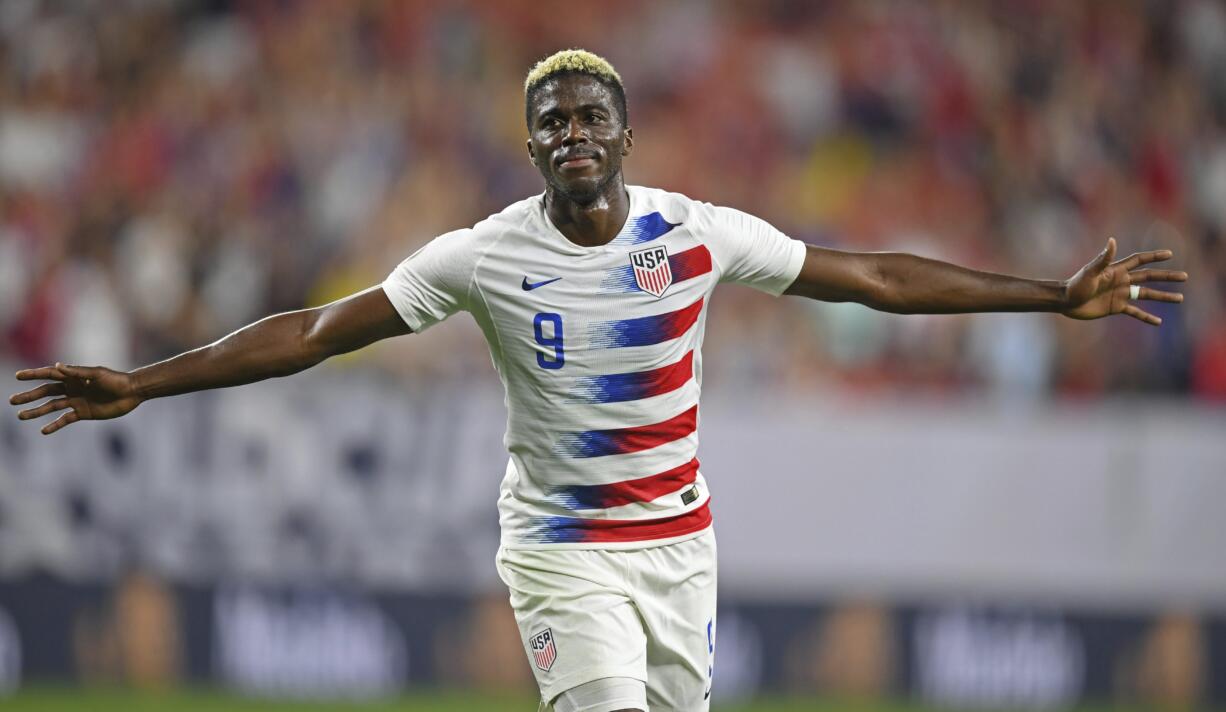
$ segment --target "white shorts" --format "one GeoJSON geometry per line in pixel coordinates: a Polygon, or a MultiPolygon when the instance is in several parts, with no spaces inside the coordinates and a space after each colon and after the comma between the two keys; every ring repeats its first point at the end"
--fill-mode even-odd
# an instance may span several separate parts
{"type": "Polygon", "coordinates": [[[650,548],[626,550],[535,550],[499,549],[497,560],[499,575],[510,590],[510,600],[542,698],[544,710],[562,693],[593,680],[621,677],[644,681],[650,712],[698,712],[708,710],[713,665],[716,600],[716,542],[710,529],[695,539],[650,548]]]}

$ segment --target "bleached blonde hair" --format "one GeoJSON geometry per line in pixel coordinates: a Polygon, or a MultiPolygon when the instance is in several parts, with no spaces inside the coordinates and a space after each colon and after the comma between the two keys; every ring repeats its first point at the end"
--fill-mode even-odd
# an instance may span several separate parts
{"type": "Polygon", "coordinates": [[[531,124],[531,106],[536,90],[552,77],[563,74],[585,74],[593,77],[608,87],[613,93],[623,126],[627,121],[626,98],[621,78],[610,62],[591,52],[578,48],[559,51],[536,63],[528,73],[524,83],[525,97],[525,119],[531,124]]]}
{"type": "Polygon", "coordinates": [[[592,75],[621,87],[622,81],[620,76],[611,64],[606,59],[586,50],[574,48],[560,51],[536,63],[525,78],[525,93],[529,92],[536,86],[555,74],[566,73],[580,73],[592,75]]]}

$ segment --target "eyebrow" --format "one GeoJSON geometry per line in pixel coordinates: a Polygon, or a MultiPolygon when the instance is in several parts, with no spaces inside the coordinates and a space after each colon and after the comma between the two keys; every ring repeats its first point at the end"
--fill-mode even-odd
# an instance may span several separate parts
{"type": "MultiPolygon", "coordinates": [[[[575,108],[575,112],[580,112],[596,110],[606,113],[611,114],[613,110],[609,107],[602,104],[586,103],[575,108]]],[[[559,115],[563,113],[557,105],[554,105],[539,114],[538,120],[553,115],[559,115]]]]}

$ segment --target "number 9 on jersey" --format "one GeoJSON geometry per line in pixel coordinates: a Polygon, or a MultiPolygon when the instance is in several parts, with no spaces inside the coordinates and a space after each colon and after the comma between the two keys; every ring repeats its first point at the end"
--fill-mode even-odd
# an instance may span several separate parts
{"type": "Polygon", "coordinates": [[[541,368],[553,370],[562,368],[565,362],[563,325],[561,315],[554,313],[537,313],[534,319],[534,334],[537,344],[553,349],[553,355],[537,350],[536,359],[538,364],[541,368]],[[547,330],[551,332],[549,336],[545,335],[547,330]],[[551,325],[547,329],[546,324],[551,325]]]}

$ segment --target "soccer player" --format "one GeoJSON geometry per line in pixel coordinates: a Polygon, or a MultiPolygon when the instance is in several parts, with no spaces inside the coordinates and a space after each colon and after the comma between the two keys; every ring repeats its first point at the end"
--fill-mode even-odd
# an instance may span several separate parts
{"type": "Polygon", "coordinates": [[[702,340],[710,292],[721,282],[742,283],[774,295],[789,294],[835,302],[852,301],[899,314],[1047,310],[1082,320],[1122,313],[1155,326],[1161,321],[1137,305],[1137,299],[1179,303],[1182,295],[1139,286],[1151,281],[1184,281],[1184,272],[1139,268],[1172,257],[1168,250],[1140,253],[1115,262],[1115,240],[1070,279],[1041,281],[981,272],[907,254],[846,252],[810,246],[788,238],[759,218],[661,190],[624,185],[622,163],[634,147],[622,81],[608,61],[582,50],[567,50],[541,61],[528,73],[525,86],[528,155],[545,180],[544,193],[518,202],[471,227],[442,235],[404,260],[381,285],[322,307],[270,316],[199,349],[126,373],[99,367],[57,365],[18,372],[17,379],[50,381],[11,398],[12,405],[51,399],[18,413],[23,421],[65,410],[41,431],[50,434],[78,420],[117,418],[149,399],[285,376],[385,338],[421,331],[459,311],[470,312],[484,334],[507,394],[509,460],[498,501],[502,538],[497,560],[542,697],[542,709],[593,712],[708,709],[715,638],[716,557],[707,486],[696,459],[702,340]]]}

